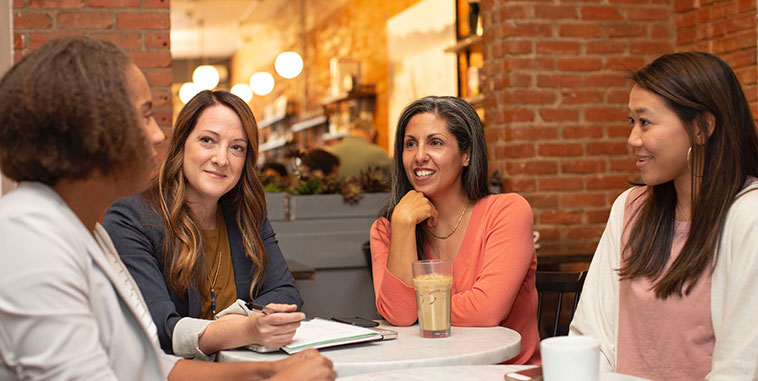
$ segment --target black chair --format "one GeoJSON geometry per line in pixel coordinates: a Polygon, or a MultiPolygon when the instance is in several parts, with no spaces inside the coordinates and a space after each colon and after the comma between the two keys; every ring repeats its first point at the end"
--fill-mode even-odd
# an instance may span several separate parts
{"type": "Polygon", "coordinates": [[[371,253],[370,248],[370,241],[367,241],[361,245],[361,248],[364,255],[364,257],[366,261],[368,270],[372,280],[373,280],[372,261],[371,253]]]}
{"type": "Polygon", "coordinates": [[[577,307],[582,288],[586,277],[587,271],[572,273],[545,271],[536,271],[536,288],[538,292],[538,324],[541,324],[543,295],[545,292],[557,294],[557,302],[555,308],[555,317],[552,330],[547,337],[557,336],[558,332],[564,294],[574,294],[574,302],[571,311],[571,320],[577,307]]]}

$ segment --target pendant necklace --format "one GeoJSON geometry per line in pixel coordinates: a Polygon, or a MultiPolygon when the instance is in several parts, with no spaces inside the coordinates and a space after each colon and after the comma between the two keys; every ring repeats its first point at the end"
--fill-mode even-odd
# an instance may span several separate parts
{"type": "Polygon", "coordinates": [[[216,251],[217,264],[214,278],[212,282],[210,287],[211,299],[211,307],[212,313],[215,317],[216,311],[216,304],[215,287],[218,277],[220,269],[221,259],[221,254],[220,250],[221,246],[221,225],[219,224],[217,228],[218,235],[216,251]]]}
{"type": "Polygon", "coordinates": [[[458,219],[455,225],[450,233],[444,236],[439,236],[435,234],[428,228],[426,228],[426,230],[429,234],[438,239],[446,239],[450,237],[455,233],[461,222],[463,217],[465,214],[468,208],[471,203],[469,200],[466,205],[458,219]]]}

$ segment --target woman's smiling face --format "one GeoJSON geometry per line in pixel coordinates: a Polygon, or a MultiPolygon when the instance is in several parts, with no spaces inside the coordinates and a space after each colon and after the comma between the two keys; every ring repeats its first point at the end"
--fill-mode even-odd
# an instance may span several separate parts
{"type": "Polygon", "coordinates": [[[469,165],[469,153],[460,151],[456,138],[448,129],[446,121],[431,113],[421,113],[412,117],[406,127],[403,145],[403,164],[407,177],[415,190],[423,193],[430,198],[444,194],[450,191],[462,192],[461,174],[463,167],[469,165]]]}

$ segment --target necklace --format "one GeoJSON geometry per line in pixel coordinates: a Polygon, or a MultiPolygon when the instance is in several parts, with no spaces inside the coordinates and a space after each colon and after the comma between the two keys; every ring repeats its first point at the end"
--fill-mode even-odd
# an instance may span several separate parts
{"type": "Polygon", "coordinates": [[[469,200],[466,205],[458,219],[455,225],[450,233],[444,236],[439,236],[435,234],[430,230],[427,228],[426,230],[429,234],[438,239],[446,239],[450,237],[455,233],[461,222],[463,217],[465,214],[468,208],[471,203],[469,200]]]}
{"type": "Polygon", "coordinates": [[[218,236],[217,240],[216,251],[217,264],[214,278],[212,282],[210,287],[211,299],[211,309],[214,316],[216,313],[216,304],[215,287],[218,277],[220,271],[221,257],[220,249],[221,247],[221,226],[222,225],[218,224],[217,229],[218,236]]]}

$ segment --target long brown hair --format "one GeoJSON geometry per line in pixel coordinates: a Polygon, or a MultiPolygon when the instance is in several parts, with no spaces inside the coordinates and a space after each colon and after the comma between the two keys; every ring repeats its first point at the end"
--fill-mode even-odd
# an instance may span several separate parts
{"type": "Polygon", "coordinates": [[[254,170],[258,151],[258,133],[256,121],[248,105],[238,97],[226,91],[201,91],[180,110],[161,170],[145,196],[161,217],[164,226],[163,269],[164,277],[178,295],[183,295],[194,281],[204,299],[209,297],[206,263],[202,254],[203,242],[199,227],[185,199],[187,184],[183,172],[184,145],[204,110],[214,105],[223,105],[234,111],[240,119],[249,143],[241,176],[237,184],[221,198],[220,202],[233,207],[236,224],[241,233],[245,252],[255,266],[250,293],[252,299],[257,285],[261,283],[267,263],[267,256],[258,229],[265,216],[266,210],[264,189],[254,170]]]}
{"type": "Polygon", "coordinates": [[[687,239],[679,255],[664,273],[673,242],[677,195],[672,181],[647,187],[644,202],[640,207],[625,250],[629,255],[619,271],[621,279],[645,277],[655,281],[654,290],[657,297],[663,299],[675,294],[689,293],[706,270],[719,259],[717,247],[729,208],[749,176],[758,177],[758,135],[748,103],[738,80],[731,68],[717,56],[702,52],[666,54],[632,75],[633,81],[640,87],[661,96],[684,124],[692,146],[690,155],[692,186],[691,224],[687,239]],[[712,134],[708,137],[710,125],[714,126],[712,134]]]}

